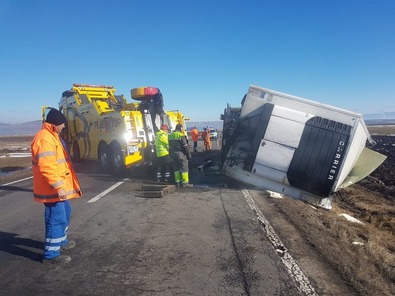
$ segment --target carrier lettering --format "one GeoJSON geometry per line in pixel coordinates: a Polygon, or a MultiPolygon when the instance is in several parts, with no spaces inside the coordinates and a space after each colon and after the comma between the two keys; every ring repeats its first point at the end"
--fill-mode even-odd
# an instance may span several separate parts
{"type": "Polygon", "coordinates": [[[342,158],[344,151],[344,149],[346,142],[342,140],[340,140],[336,149],[336,153],[332,162],[331,168],[328,174],[327,180],[334,180],[335,176],[336,175],[339,168],[340,160],[342,158]]]}

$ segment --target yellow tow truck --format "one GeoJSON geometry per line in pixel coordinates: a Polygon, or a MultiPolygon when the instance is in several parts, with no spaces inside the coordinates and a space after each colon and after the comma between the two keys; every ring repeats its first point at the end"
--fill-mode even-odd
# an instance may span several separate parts
{"type": "Polygon", "coordinates": [[[65,140],[70,150],[71,157],[77,162],[83,159],[98,161],[102,168],[116,174],[121,173],[126,168],[151,163],[155,157],[154,143],[155,133],[162,123],[167,124],[170,129],[174,129],[176,124],[180,123],[185,127],[185,119],[182,113],[178,111],[164,111],[162,94],[158,88],[152,87],[139,87],[131,90],[132,97],[136,102],[129,103],[123,95],[116,95],[116,90],[113,86],[85,84],[73,84],[72,88],[63,92],[59,105],[59,110],[67,117],[67,126],[65,134],[65,140]]]}

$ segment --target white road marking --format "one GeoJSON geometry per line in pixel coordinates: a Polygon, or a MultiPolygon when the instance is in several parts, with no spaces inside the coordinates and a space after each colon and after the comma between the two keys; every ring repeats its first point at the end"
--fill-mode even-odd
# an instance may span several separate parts
{"type": "Polygon", "coordinates": [[[33,176],[22,179],[18,180],[5,184],[0,185],[1,186],[6,186],[17,183],[23,181],[34,178],[32,177],[33,176]]]}
{"type": "Polygon", "coordinates": [[[29,152],[15,152],[13,153],[9,153],[3,156],[1,156],[1,158],[5,158],[9,157],[14,158],[31,157],[31,153],[29,152]]]}
{"type": "MultiPolygon", "coordinates": [[[[126,178],[110,187],[93,198],[88,201],[88,203],[92,203],[97,201],[101,199],[104,196],[122,184],[128,179],[126,178]]],[[[0,187],[6,186],[10,185],[33,178],[33,176],[18,180],[5,184],[0,184],[0,187]]]]}
{"type": "Polygon", "coordinates": [[[92,203],[97,201],[101,199],[104,196],[122,184],[129,179],[123,179],[123,180],[115,184],[109,188],[99,194],[93,198],[88,201],[88,203],[92,203]]]}
{"type": "Polygon", "coordinates": [[[261,223],[261,227],[264,231],[281,259],[287,270],[290,275],[298,285],[299,290],[306,295],[317,295],[314,289],[311,285],[308,279],[304,274],[279,238],[272,227],[259,208],[247,190],[242,190],[242,192],[251,209],[255,211],[258,219],[261,223]]]}

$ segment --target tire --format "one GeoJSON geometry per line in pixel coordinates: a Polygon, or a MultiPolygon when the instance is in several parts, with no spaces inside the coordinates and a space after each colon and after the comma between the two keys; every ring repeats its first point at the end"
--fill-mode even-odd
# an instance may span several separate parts
{"type": "Polygon", "coordinates": [[[80,151],[79,146],[77,141],[73,141],[72,150],[72,161],[77,163],[81,162],[80,151]]]}
{"type": "Polygon", "coordinates": [[[111,167],[112,171],[115,175],[119,175],[123,173],[125,171],[124,158],[123,151],[122,153],[121,147],[118,142],[116,142],[111,145],[111,167]]]}
{"type": "Polygon", "coordinates": [[[108,145],[104,143],[102,143],[101,145],[100,143],[98,154],[98,160],[100,167],[104,170],[109,170],[110,166],[110,158],[108,145]]]}

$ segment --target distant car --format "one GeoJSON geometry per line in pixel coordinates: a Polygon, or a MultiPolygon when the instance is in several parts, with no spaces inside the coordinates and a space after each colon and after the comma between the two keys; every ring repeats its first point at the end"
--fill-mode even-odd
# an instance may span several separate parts
{"type": "Polygon", "coordinates": [[[218,130],[212,127],[209,127],[210,133],[210,140],[217,140],[218,138],[218,130]]]}

